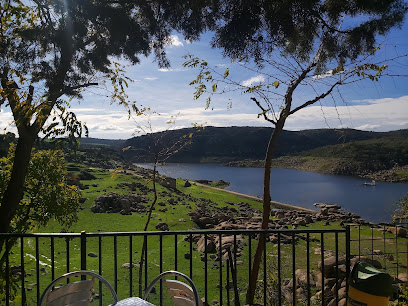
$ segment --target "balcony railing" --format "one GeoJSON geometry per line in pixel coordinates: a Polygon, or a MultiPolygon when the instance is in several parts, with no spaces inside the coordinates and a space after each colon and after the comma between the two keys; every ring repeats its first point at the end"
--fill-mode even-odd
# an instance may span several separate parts
{"type": "MultiPolygon", "coordinates": [[[[338,295],[343,281],[347,281],[350,261],[350,232],[348,227],[343,229],[297,230],[246,230],[198,231],[95,233],[75,233],[57,234],[43,233],[19,235],[15,234],[0,234],[9,246],[13,245],[10,252],[4,255],[4,277],[2,297],[6,305],[14,304],[35,305],[46,286],[55,278],[67,272],[78,270],[90,270],[102,275],[112,284],[120,299],[132,296],[140,296],[153,278],[165,270],[177,270],[186,274],[195,282],[201,297],[208,305],[245,305],[245,293],[248,287],[256,289],[256,303],[263,305],[278,305],[303,303],[305,305],[325,305],[332,301],[337,305],[342,297],[338,295]],[[249,282],[253,257],[259,238],[267,245],[264,251],[258,280],[255,284],[249,282]],[[335,262],[328,272],[327,260],[330,256],[335,262]],[[143,242],[147,246],[142,255],[143,242]],[[340,262],[345,263],[345,268],[341,268],[340,262]],[[326,290],[329,284],[334,290],[326,290]],[[144,265],[140,268],[141,258],[144,265]]],[[[151,297],[151,301],[158,305],[166,305],[167,298],[161,284],[151,297]]],[[[100,284],[98,294],[94,299],[94,304],[105,305],[110,303],[108,292],[100,284]]]]}

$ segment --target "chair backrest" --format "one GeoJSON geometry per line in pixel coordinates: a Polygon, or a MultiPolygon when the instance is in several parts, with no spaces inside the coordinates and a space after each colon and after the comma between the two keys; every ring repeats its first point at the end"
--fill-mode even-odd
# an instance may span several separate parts
{"type": "Polygon", "coordinates": [[[89,305],[91,301],[95,280],[97,279],[106,285],[112,294],[115,304],[118,300],[116,293],[108,281],[99,274],[89,271],[77,271],[73,272],[67,273],[52,281],[44,291],[38,304],[40,306],[44,305],[51,306],[60,306],[64,305],[77,306],[82,306],[89,305]],[[93,278],[70,283],[57,288],[53,287],[59,282],[65,279],[83,275],[90,276],[93,278]]]}
{"type": "Polygon", "coordinates": [[[190,286],[183,282],[176,280],[170,280],[164,279],[163,281],[170,296],[175,305],[180,306],[196,306],[195,302],[194,293],[193,289],[190,286]]]}
{"type": "Polygon", "coordinates": [[[184,274],[177,271],[167,271],[162,273],[153,280],[146,290],[146,292],[143,298],[146,301],[150,292],[154,286],[159,280],[164,279],[164,283],[168,292],[170,295],[173,302],[176,306],[201,306],[202,304],[198,294],[197,288],[193,282],[189,277],[184,274]],[[168,280],[164,278],[169,275],[179,276],[185,279],[189,284],[176,280],[168,280]]]}

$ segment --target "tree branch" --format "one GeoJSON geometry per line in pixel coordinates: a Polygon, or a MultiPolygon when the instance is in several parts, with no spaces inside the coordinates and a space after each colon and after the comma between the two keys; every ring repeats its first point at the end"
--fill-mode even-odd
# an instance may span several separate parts
{"type": "Polygon", "coordinates": [[[258,107],[262,110],[262,114],[265,120],[274,124],[275,125],[276,125],[276,121],[272,119],[271,119],[266,115],[268,111],[267,109],[264,109],[260,102],[255,98],[253,97],[249,98],[254,101],[258,107]]]}
{"type": "Polygon", "coordinates": [[[339,81],[335,83],[334,83],[329,90],[322,94],[318,96],[313,99],[306,102],[289,112],[289,116],[290,115],[308,106],[313,104],[329,95],[333,90],[336,86],[343,84],[341,83],[343,82],[339,81]]]}
{"type": "Polygon", "coordinates": [[[99,83],[91,82],[83,84],[82,84],[75,86],[69,87],[65,87],[63,90],[64,92],[68,90],[71,91],[91,86],[95,86],[99,85],[99,83]]]}

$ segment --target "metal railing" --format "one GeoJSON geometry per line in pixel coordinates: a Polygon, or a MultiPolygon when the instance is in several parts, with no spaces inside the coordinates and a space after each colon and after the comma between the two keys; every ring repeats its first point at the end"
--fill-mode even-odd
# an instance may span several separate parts
{"type": "MultiPolygon", "coordinates": [[[[132,296],[140,296],[139,285],[143,292],[154,277],[166,270],[175,270],[185,273],[194,281],[205,304],[211,305],[217,301],[219,305],[245,305],[245,293],[248,288],[256,288],[256,302],[265,305],[301,304],[306,305],[325,305],[334,299],[336,306],[339,301],[339,290],[343,279],[347,282],[350,260],[350,231],[347,227],[340,229],[297,230],[228,230],[204,231],[138,232],[100,233],[74,233],[0,234],[12,248],[5,256],[1,297],[5,305],[35,305],[46,286],[55,278],[67,272],[78,270],[90,270],[102,275],[112,284],[120,299],[132,296]],[[249,282],[255,250],[259,239],[265,243],[258,280],[255,284],[249,282]],[[328,272],[325,260],[329,257],[335,259],[334,271],[328,272]],[[326,289],[328,278],[335,289],[330,294],[326,289]],[[338,263],[342,257],[347,268],[341,270],[338,263]],[[146,245],[145,251],[142,255],[142,244],[146,245]],[[143,267],[139,266],[143,257],[143,267]]],[[[153,296],[152,300],[154,304],[167,305],[165,292],[161,286],[153,296]]],[[[108,302],[101,285],[98,294],[94,302],[105,306],[108,302]]]]}
{"type": "Polygon", "coordinates": [[[392,225],[385,224],[379,225],[372,224],[366,225],[350,225],[350,258],[353,258],[351,264],[358,260],[363,260],[367,261],[373,266],[378,269],[386,272],[394,278],[394,283],[400,288],[394,297],[400,303],[400,293],[402,286],[406,286],[408,271],[408,238],[407,240],[408,226],[407,222],[402,224],[392,225]]]}

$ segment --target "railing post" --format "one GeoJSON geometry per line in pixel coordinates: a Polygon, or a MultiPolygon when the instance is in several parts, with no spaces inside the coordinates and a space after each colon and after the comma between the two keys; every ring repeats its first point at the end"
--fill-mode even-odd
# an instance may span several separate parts
{"type": "MultiPolygon", "coordinates": [[[[86,258],[87,260],[86,247],[86,231],[81,231],[80,242],[81,263],[81,270],[85,270],[87,269],[86,258]]],[[[85,276],[81,276],[81,278],[85,278],[85,276]]]]}
{"type": "Polygon", "coordinates": [[[347,225],[346,228],[346,298],[348,301],[348,282],[350,271],[350,238],[351,240],[350,233],[350,225],[347,225]]]}

